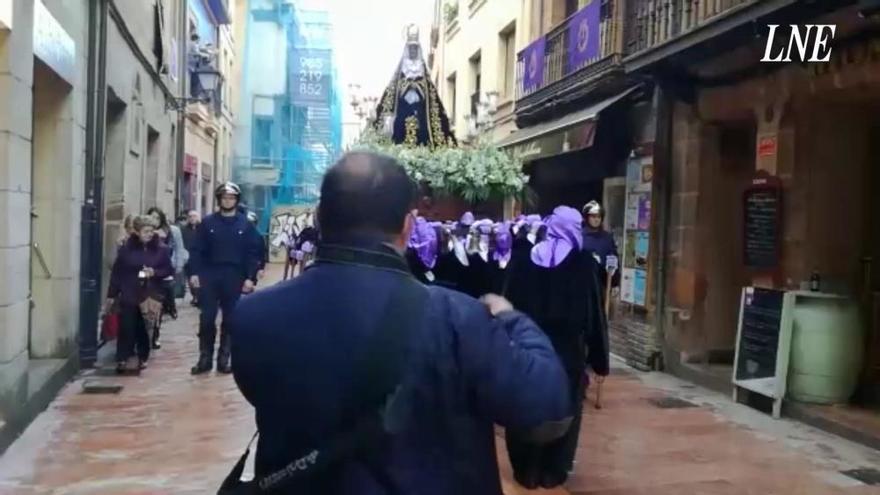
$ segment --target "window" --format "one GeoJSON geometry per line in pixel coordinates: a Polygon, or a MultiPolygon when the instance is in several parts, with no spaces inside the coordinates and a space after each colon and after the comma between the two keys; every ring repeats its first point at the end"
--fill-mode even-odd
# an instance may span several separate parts
{"type": "Polygon", "coordinates": [[[455,122],[456,104],[457,97],[456,92],[456,74],[454,73],[447,78],[447,94],[449,97],[449,106],[448,108],[449,118],[451,122],[455,122]]]}
{"type": "Polygon", "coordinates": [[[471,115],[476,117],[478,105],[480,100],[481,84],[481,53],[478,51],[470,60],[470,65],[473,84],[472,83],[473,92],[471,95],[471,115]]]}
{"type": "Polygon", "coordinates": [[[272,142],[272,132],[273,122],[271,117],[265,117],[255,116],[254,121],[252,150],[252,155],[256,160],[267,161],[271,160],[272,150],[271,144],[272,142]]]}
{"type": "Polygon", "coordinates": [[[516,56],[515,46],[516,44],[516,28],[514,22],[499,34],[499,45],[500,49],[499,66],[500,75],[499,80],[501,83],[499,90],[501,96],[505,99],[514,97],[514,84],[515,78],[516,56]]]}

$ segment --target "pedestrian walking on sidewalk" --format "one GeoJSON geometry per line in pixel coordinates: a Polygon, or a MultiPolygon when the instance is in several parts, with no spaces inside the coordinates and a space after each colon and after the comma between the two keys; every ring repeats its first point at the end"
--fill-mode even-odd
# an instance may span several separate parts
{"type": "MultiPolygon", "coordinates": [[[[234,377],[245,398],[255,407],[259,436],[255,465],[256,482],[277,490],[272,493],[439,495],[502,495],[495,448],[494,423],[553,439],[569,423],[570,407],[565,373],[548,339],[530,319],[517,311],[501,296],[488,295],[482,302],[446,288],[422,286],[411,274],[403,255],[417,216],[415,186],[395,159],[365,152],[345,155],[324,177],[318,210],[321,239],[313,265],[292,281],[271,287],[241,301],[235,312],[232,332],[234,377]]],[[[223,486],[240,487],[240,469],[234,469],[223,486]]]]}
{"type": "MultiPolygon", "coordinates": [[[[185,249],[191,253],[195,248],[195,244],[198,226],[201,222],[200,214],[195,210],[188,210],[185,223],[181,227],[181,233],[185,249]]],[[[197,287],[193,286],[190,282],[191,278],[195,274],[192,268],[192,261],[190,260],[184,265],[184,272],[191,295],[191,304],[197,307],[199,291],[197,287]]]]}
{"type": "MultiPolygon", "coordinates": [[[[177,274],[183,274],[183,269],[189,258],[189,254],[184,245],[181,232],[178,226],[169,223],[163,210],[155,206],[148,209],[147,213],[156,223],[156,233],[160,240],[171,250],[172,264],[175,272],[164,280],[163,313],[177,320],[177,309],[176,304],[177,292],[175,287],[177,274]]],[[[154,330],[152,345],[153,349],[161,349],[160,337],[161,319],[154,330]]]]}
{"type": "Polygon", "coordinates": [[[218,203],[219,211],[206,217],[199,225],[191,258],[191,284],[200,289],[199,300],[201,310],[199,328],[199,360],[191,370],[192,374],[201,374],[211,371],[217,330],[216,321],[219,310],[223,313],[217,357],[217,370],[222,373],[230,373],[229,323],[233,310],[241,295],[251,293],[254,289],[262,252],[260,239],[257,231],[238,208],[241,194],[240,188],[235,183],[227,182],[216,188],[215,197],[218,203]]]}
{"type": "Polygon", "coordinates": [[[120,315],[120,331],[117,343],[117,371],[122,372],[136,371],[145,366],[149,358],[151,345],[149,333],[150,317],[149,311],[153,310],[154,303],[160,301],[164,294],[163,280],[173,273],[170,249],[161,242],[155,232],[153,220],[148,216],[137,216],[132,222],[133,233],[119,249],[111,271],[108,293],[107,310],[115,306],[120,315]],[[135,362],[136,355],[139,362],[135,362]]]}
{"type": "Polygon", "coordinates": [[[257,276],[255,282],[256,283],[264,277],[266,265],[268,262],[269,251],[265,239],[259,231],[258,225],[259,221],[259,218],[256,213],[252,211],[248,211],[246,215],[248,220],[255,229],[260,240],[261,251],[260,254],[260,259],[257,276]]]}

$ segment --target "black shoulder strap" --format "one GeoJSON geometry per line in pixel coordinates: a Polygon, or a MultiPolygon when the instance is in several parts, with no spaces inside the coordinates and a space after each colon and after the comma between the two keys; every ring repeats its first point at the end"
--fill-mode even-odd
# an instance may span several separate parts
{"type": "MultiPolygon", "coordinates": [[[[408,330],[422,322],[427,304],[428,292],[426,287],[416,281],[412,276],[406,275],[393,291],[378,321],[377,329],[360,358],[357,386],[355,394],[358,411],[357,418],[353,426],[335,435],[323,446],[306,453],[280,470],[248,482],[242,482],[241,478],[250,450],[250,444],[220,488],[219,495],[266,494],[287,487],[295,481],[312,477],[341,462],[366,455],[368,450],[379,442],[385,434],[381,410],[399,385],[407,356],[408,330]]],[[[381,484],[387,485],[390,480],[374,471],[381,484]]]]}

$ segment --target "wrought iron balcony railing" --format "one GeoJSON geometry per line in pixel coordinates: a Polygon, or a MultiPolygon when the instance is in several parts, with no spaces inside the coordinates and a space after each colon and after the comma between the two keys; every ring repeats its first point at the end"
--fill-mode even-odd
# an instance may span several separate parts
{"type": "Polygon", "coordinates": [[[627,27],[626,49],[628,54],[634,54],[646,50],[687,33],[692,30],[715,20],[718,16],[743,5],[754,3],[760,0],[628,0],[626,21],[627,27]]]}
{"type": "Polygon", "coordinates": [[[760,0],[595,0],[574,14],[518,53],[516,72],[516,100],[521,100],[573,76],[590,78],[592,73],[599,74],[611,64],[622,61],[623,57],[642,52],[684,35],[697,28],[719,19],[724,15],[736,9],[762,1],[760,0]]]}
{"type": "Polygon", "coordinates": [[[516,96],[517,100],[536,92],[580,71],[586,70],[597,62],[613,56],[622,56],[623,34],[619,9],[623,0],[594,0],[591,4],[571,16],[544,36],[527,47],[518,54],[516,71],[516,96]]]}

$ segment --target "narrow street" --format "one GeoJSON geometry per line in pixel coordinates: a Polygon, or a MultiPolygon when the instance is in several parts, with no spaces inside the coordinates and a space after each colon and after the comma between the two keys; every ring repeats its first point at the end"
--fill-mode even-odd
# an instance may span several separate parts
{"type": "MultiPolygon", "coordinates": [[[[165,323],[162,346],[140,377],[120,377],[86,373],[68,385],[48,409],[0,459],[0,495],[81,495],[206,494],[214,492],[253,432],[252,410],[239,394],[231,377],[215,374],[192,378],[188,370],[196,358],[196,311],[183,305],[180,320],[165,323]],[[119,394],[85,394],[85,384],[123,384],[119,394]]],[[[547,494],[633,495],[724,494],[796,494],[801,495],[880,494],[880,488],[865,485],[840,471],[880,466],[880,454],[791,421],[775,421],[761,413],[731,403],[727,397],[710,393],[661,373],[643,374],[619,366],[605,385],[604,409],[596,410],[590,397],[574,476],[565,490],[535,492],[547,494]]],[[[530,493],[512,484],[501,440],[499,457],[506,495],[530,493]]],[[[268,278],[279,279],[277,269],[268,278]]]]}

